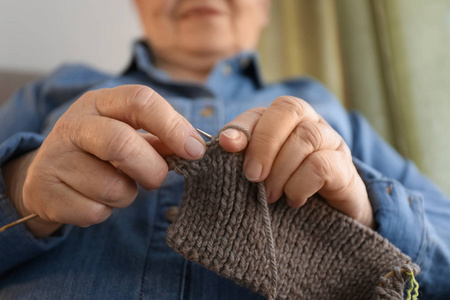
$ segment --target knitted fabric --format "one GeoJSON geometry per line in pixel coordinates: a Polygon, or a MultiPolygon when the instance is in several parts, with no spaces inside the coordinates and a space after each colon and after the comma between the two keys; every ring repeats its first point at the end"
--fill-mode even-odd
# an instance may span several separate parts
{"type": "Polygon", "coordinates": [[[410,274],[418,274],[418,266],[410,262],[410,258],[378,234],[328,205],[318,196],[312,196],[302,208],[294,209],[287,206],[284,197],[273,204],[267,205],[263,183],[251,183],[245,177],[242,170],[244,153],[228,153],[220,147],[217,137],[213,136],[202,159],[195,161],[190,161],[174,156],[166,159],[170,169],[185,177],[185,192],[177,220],[167,230],[167,244],[188,259],[271,299],[403,299],[404,285],[409,282],[410,274]]]}

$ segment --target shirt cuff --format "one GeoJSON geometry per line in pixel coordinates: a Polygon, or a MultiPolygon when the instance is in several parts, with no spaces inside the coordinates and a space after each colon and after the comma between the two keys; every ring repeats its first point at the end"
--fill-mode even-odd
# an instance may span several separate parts
{"type": "MultiPolygon", "coordinates": [[[[46,238],[35,238],[28,230],[24,224],[20,224],[11,228],[10,228],[0,234],[0,274],[2,274],[6,271],[55,247],[65,240],[72,226],[64,225],[51,236],[46,238]]],[[[10,223],[19,219],[20,217],[8,198],[4,194],[0,194],[0,227],[10,223]]]]}
{"type": "Polygon", "coordinates": [[[377,232],[388,240],[411,258],[414,263],[421,265],[426,247],[426,230],[423,205],[423,198],[419,193],[409,190],[396,180],[388,178],[368,165],[353,157],[353,161],[359,173],[365,184],[372,207],[376,224],[377,232]]]}
{"type": "MultiPolygon", "coordinates": [[[[0,167],[9,160],[34,150],[40,147],[45,138],[44,136],[35,133],[27,132],[22,132],[14,135],[10,137],[0,144],[0,167]]],[[[5,193],[5,187],[3,177],[1,170],[0,171],[0,193],[5,193]]]]}
{"type": "MultiPolygon", "coordinates": [[[[65,239],[72,226],[63,226],[50,237],[46,238],[35,238],[23,223],[7,230],[0,234],[0,274],[56,246],[65,239]]],[[[36,149],[41,145],[45,137],[34,133],[24,132],[12,136],[0,144],[0,166],[9,160],[36,149]]],[[[21,218],[12,204],[5,194],[5,187],[1,170],[0,172],[0,227],[1,227],[21,218]]]]}

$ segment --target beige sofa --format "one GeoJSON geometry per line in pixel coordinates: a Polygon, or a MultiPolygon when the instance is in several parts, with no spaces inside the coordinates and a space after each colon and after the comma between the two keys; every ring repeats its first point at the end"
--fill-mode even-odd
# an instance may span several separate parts
{"type": "Polygon", "coordinates": [[[42,76],[41,74],[29,72],[24,72],[8,70],[0,70],[0,104],[1,104],[11,97],[15,91],[29,82],[34,80],[42,76]]]}

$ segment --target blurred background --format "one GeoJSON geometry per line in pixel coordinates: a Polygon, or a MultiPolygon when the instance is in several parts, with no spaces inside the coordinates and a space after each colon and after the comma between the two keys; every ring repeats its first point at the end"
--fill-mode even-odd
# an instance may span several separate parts
{"type": "MultiPolygon", "coordinates": [[[[411,159],[448,194],[450,194],[450,0],[273,0],[271,26],[266,30],[259,49],[266,80],[271,81],[302,75],[315,77],[328,86],[348,109],[356,109],[363,113],[379,133],[404,156],[411,159]]],[[[80,62],[111,72],[120,72],[128,65],[133,41],[141,36],[139,25],[131,0],[112,1],[104,0],[89,1],[33,0],[1,0],[0,5],[0,102],[6,100],[14,90],[28,81],[44,75],[63,63],[80,62]]]]}

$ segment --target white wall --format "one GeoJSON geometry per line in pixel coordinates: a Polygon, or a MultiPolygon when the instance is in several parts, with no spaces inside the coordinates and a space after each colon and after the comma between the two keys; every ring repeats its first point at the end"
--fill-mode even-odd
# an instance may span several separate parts
{"type": "Polygon", "coordinates": [[[134,9],[132,0],[77,0],[73,1],[63,0],[0,0],[0,69],[16,69],[28,71],[48,72],[64,62],[84,62],[107,71],[118,72],[129,62],[132,41],[141,35],[138,19],[134,9]]]}

